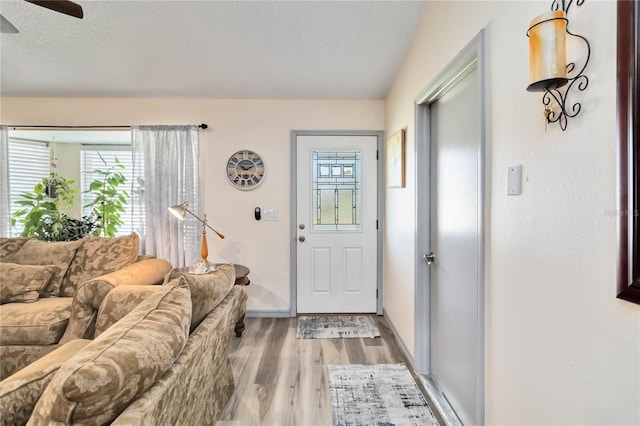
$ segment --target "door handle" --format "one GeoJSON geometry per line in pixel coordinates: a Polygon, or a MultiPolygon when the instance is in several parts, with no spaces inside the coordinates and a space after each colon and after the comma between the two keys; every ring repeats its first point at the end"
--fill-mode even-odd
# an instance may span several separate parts
{"type": "Polygon", "coordinates": [[[298,239],[300,242],[304,242],[305,241],[305,237],[303,236],[299,236],[298,239]]]}
{"type": "Polygon", "coordinates": [[[431,253],[423,255],[423,258],[427,265],[432,265],[435,261],[435,255],[432,251],[431,253]]]}

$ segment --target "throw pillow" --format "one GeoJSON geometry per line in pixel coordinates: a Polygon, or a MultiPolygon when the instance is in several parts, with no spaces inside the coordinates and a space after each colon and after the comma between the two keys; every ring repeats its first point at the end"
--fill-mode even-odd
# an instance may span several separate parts
{"type": "Polygon", "coordinates": [[[107,293],[101,303],[96,317],[94,338],[98,337],[134,309],[141,303],[154,293],[163,289],[163,287],[158,285],[124,285],[115,288],[107,293]]]}
{"type": "Polygon", "coordinates": [[[27,241],[12,257],[13,263],[24,265],[53,265],[58,268],[44,289],[41,293],[41,297],[49,297],[58,296],[63,278],[78,248],[81,244],[81,241],[64,242],[44,242],[33,239],[27,241]]]}
{"type": "Polygon", "coordinates": [[[48,265],[44,266],[22,265],[11,263],[0,263],[0,304],[15,302],[35,302],[38,298],[40,294],[57,270],[57,266],[48,265]]]}
{"type": "Polygon", "coordinates": [[[135,232],[127,236],[112,238],[92,236],[87,236],[82,239],[82,244],[78,249],[74,258],[62,283],[61,296],[73,296],[79,287],[87,281],[109,273],[117,271],[135,262],[139,252],[139,237],[135,232]]]}
{"type": "Polygon", "coordinates": [[[2,237],[0,240],[0,262],[11,262],[12,255],[16,253],[26,242],[33,238],[8,238],[2,237]]]}
{"type": "Polygon", "coordinates": [[[235,282],[235,268],[233,264],[226,264],[218,267],[212,272],[205,274],[191,274],[182,272],[182,270],[178,268],[173,269],[165,278],[164,284],[174,283],[178,280],[184,280],[188,285],[191,292],[192,306],[192,317],[190,331],[193,331],[208,314],[223,300],[233,287],[235,282]]]}
{"type": "Polygon", "coordinates": [[[164,287],[140,304],[131,312],[107,330],[62,366],[37,403],[30,421],[34,424],[108,424],[133,400],[137,398],[156,382],[169,368],[182,351],[187,341],[191,312],[189,287],[176,285],[164,287]]]}

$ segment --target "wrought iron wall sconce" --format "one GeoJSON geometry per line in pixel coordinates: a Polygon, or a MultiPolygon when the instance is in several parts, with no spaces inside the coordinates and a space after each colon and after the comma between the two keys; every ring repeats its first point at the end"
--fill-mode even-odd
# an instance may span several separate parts
{"type": "MultiPolygon", "coordinates": [[[[551,6],[551,11],[534,18],[531,22],[527,35],[529,39],[529,57],[530,83],[526,91],[535,92],[544,92],[542,100],[544,107],[545,123],[558,123],[563,131],[566,130],[568,118],[576,117],[583,107],[579,102],[569,103],[569,97],[575,87],[579,91],[584,91],[589,83],[589,79],[584,73],[590,58],[591,51],[589,42],[585,37],[573,33],[568,29],[569,23],[567,16],[570,8],[574,0],[554,0],[551,6]],[[583,66],[578,68],[574,62],[567,63],[566,44],[567,36],[578,38],[585,43],[587,51],[586,59],[583,66]]],[[[577,0],[576,5],[581,6],[585,0],[577,0]]]]}

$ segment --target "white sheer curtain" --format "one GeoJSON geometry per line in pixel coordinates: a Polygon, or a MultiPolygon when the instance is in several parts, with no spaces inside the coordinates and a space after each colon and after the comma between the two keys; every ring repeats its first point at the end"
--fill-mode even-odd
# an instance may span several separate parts
{"type": "Polygon", "coordinates": [[[11,229],[11,205],[9,173],[9,168],[8,127],[4,125],[0,125],[0,237],[9,237],[11,229]]]}
{"type": "Polygon", "coordinates": [[[198,157],[199,153],[198,126],[132,126],[133,175],[133,187],[134,209],[138,207],[144,210],[144,223],[141,238],[141,250],[143,254],[151,254],[168,261],[176,268],[195,263],[199,260],[200,242],[200,229],[196,220],[189,214],[183,223],[169,213],[168,207],[185,201],[189,203],[189,209],[200,216],[198,157]]]}

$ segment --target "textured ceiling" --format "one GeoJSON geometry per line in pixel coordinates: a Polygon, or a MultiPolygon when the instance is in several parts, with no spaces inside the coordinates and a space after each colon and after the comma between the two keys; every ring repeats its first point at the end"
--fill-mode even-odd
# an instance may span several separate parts
{"type": "Polygon", "coordinates": [[[84,8],[84,19],[80,20],[56,13],[21,0],[0,0],[0,13],[19,29],[20,34],[0,34],[0,96],[102,97],[288,98],[293,99],[377,99],[384,98],[411,41],[425,8],[425,1],[122,1],[75,0],[84,8]]]}

